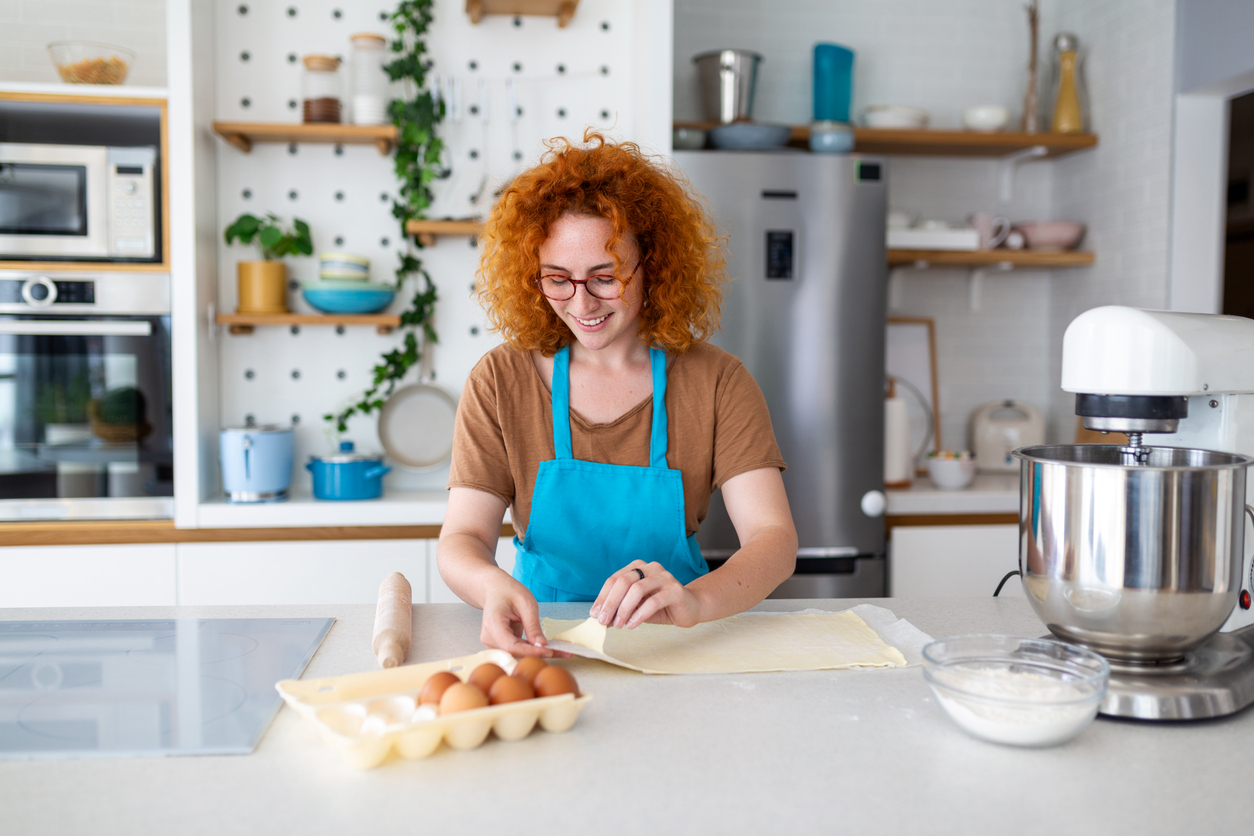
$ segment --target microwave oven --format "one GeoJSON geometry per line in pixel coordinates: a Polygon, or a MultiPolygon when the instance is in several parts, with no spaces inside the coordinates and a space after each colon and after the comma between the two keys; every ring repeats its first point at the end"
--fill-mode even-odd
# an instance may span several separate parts
{"type": "Polygon", "coordinates": [[[160,209],[158,201],[157,152],[153,146],[121,147],[0,143],[0,260],[160,262],[160,209]]]}

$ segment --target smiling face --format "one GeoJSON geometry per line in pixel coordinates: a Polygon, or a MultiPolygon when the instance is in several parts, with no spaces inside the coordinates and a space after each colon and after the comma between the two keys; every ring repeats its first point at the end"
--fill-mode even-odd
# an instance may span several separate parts
{"type": "MultiPolygon", "coordinates": [[[[643,301],[643,280],[638,247],[633,236],[627,235],[614,250],[627,270],[635,268],[619,299],[599,299],[590,294],[584,285],[577,285],[573,298],[563,301],[547,299],[555,313],[572,331],[581,347],[595,352],[613,346],[624,346],[637,339],[640,311],[643,301]]],[[[567,214],[555,220],[538,252],[541,275],[576,280],[613,278],[614,259],[608,245],[613,229],[610,219],[594,216],[567,214]]]]}

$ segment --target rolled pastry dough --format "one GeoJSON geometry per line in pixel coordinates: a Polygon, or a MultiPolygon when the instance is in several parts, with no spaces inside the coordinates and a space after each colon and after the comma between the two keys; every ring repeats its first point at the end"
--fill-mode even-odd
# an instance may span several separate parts
{"type": "Polygon", "coordinates": [[[855,612],[846,611],[838,613],[790,613],[734,616],[688,628],[646,623],[632,630],[606,628],[593,619],[567,621],[544,619],[542,627],[552,647],[647,673],[727,673],[905,666],[906,660],[898,650],[884,642],[855,612]]]}

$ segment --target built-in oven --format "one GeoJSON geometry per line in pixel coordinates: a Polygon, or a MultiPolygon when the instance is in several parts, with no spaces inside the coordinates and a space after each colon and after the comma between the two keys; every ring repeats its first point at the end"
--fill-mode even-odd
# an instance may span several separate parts
{"type": "Polygon", "coordinates": [[[157,148],[149,146],[125,147],[0,142],[0,260],[52,260],[152,262],[161,260],[157,148]]]}
{"type": "Polygon", "coordinates": [[[168,274],[92,271],[45,274],[0,270],[0,520],[157,518],[173,516],[173,464],[170,339],[170,291],[168,274]]]}

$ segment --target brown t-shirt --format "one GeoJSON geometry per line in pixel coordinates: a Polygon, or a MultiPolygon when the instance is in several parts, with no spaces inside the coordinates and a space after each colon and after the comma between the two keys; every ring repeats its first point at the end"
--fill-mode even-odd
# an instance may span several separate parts
{"type": "MultiPolygon", "coordinates": [[[[742,473],[766,467],[785,468],[761,390],[737,357],[707,343],[696,343],[690,351],[675,358],[668,371],[666,393],[668,425],[667,466],[682,471],[687,532],[693,535],[708,512],[710,495],[727,480],[742,473]]],[[[511,506],[513,526],[521,539],[529,519],[532,493],[541,461],[555,459],[552,425],[551,396],[529,354],[502,344],[485,355],[469,374],[457,411],[449,487],[468,487],[496,495],[511,506]]],[[[648,466],[652,408],[651,396],[611,423],[593,424],[571,409],[572,448],[575,459],[618,465],[648,466]]]]}

